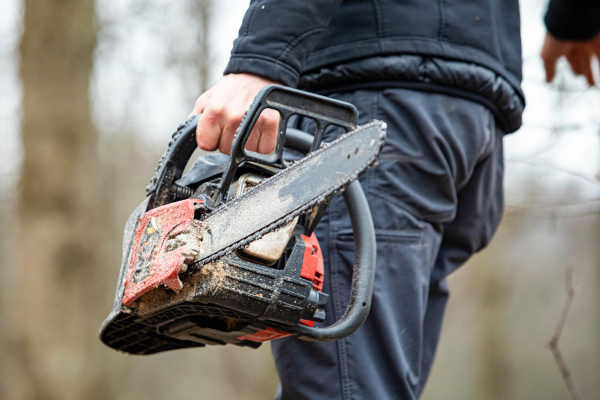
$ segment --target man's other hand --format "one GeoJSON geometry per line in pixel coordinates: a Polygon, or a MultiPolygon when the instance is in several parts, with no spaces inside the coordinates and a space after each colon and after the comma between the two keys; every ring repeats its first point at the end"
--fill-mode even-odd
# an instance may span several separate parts
{"type": "Polygon", "coordinates": [[[541,54],[544,64],[546,75],[546,81],[551,83],[554,78],[556,70],[556,62],[562,56],[566,57],[573,71],[577,75],[584,75],[590,85],[595,85],[592,69],[593,56],[600,57],[600,34],[589,40],[577,41],[560,40],[547,33],[541,54]]]}
{"type": "MultiPolygon", "coordinates": [[[[190,116],[202,114],[198,123],[196,135],[198,146],[205,151],[214,151],[218,148],[222,153],[229,154],[235,132],[257,93],[265,86],[276,83],[254,75],[246,74],[229,74],[220,79],[214,86],[199,97],[190,116]]],[[[268,109],[262,112],[245,146],[247,150],[267,154],[273,151],[276,145],[279,116],[277,111],[268,109]]]]}

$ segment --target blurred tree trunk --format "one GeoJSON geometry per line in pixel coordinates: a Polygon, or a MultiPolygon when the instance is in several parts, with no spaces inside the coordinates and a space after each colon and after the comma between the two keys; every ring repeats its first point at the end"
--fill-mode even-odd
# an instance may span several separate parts
{"type": "Polygon", "coordinates": [[[495,258],[483,256],[484,263],[477,272],[478,281],[481,286],[480,304],[479,339],[477,343],[480,357],[478,369],[478,375],[481,393],[480,398],[488,400],[506,400],[510,398],[511,375],[510,360],[510,342],[508,338],[507,326],[509,326],[509,321],[507,315],[507,297],[510,292],[511,282],[505,279],[506,270],[501,263],[497,263],[495,258]]]}
{"type": "Polygon", "coordinates": [[[98,307],[91,299],[100,288],[95,288],[94,279],[102,246],[103,221],[107,219],[99,197],[101,193],[98,180],[97,133],[91,122],[88,89],[96,40],[96,29],[93,0],[25,0],[24,31],[20,46],[21,60],[21,76],[23,88],[22,125],[23,156],[18,207],[19,228],[16,260],[18,269],[13,314],[13,362],[10,397],[21,399],[93,399],[103,397],[99,368],[92,361],[92,343],[97,340],[98,321],[91,318],[92,311],[98,307]]]}
{"type": "Polygon", "coordinates": [[[198,72],[199,76],[200,89],[200,93],[202,93],[208,89],[208,82],[211,64],[210,39],[210,20],[212,15],[213,7],[212,0],[196,0],[191,2],[191,13],[200,24],[200,28],[197,37],[197,47],[196,56],[194,59],[195,68],[198,72]]]}

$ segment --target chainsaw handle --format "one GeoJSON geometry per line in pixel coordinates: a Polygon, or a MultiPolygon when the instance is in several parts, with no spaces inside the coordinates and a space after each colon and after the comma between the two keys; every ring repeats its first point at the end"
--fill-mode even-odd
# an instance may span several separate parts
{"type": "MultiPolygon", "coordinates": [[[[376,267],[376,237],[370,209],[365,195],[359,182],[354,180],[344,191],[343,197],[349,212],[354,236],[355,256],[349,304],[343,316],[336,323],[324,328],[315,328],[300,324],[296,325],[296,336],[303,340],[324,342],[337,340],[346,337],[358,329],[365,321],[370,311],[376,267]]],[[[310,149],[312,136],[304,132],[294,129],[288,129],[285,146],[306,154],[310,149]]]]}
{"type": "Polygon", "coordinates": [[[248,161],[278,168],[285,168],[283,152],[288,122],[291,116],[296,115],[310,118],[315,121],[317,127],[314,137],[310,136],[311,140],[310,151],[314,151],[320,146],[325,129],[330,125],[339,126],[347,132],[353,129],[358,123],[358,111],[352,104],[303,91],[279,85],[268,85],[260,90],[249,109],[246,113],[232,141],[230,162],[224,172],[219,188],[222,197],[227,198],[227,193],[239,166],[243,163],[248,161]],[[280,117],[275,151],[269,155],[246,151],[245,146],[258,119],[265,109],[272,109],[278,111],[280,117]]]}
{"type": "MultiPolygon", "coordinates": [[[[239,166],[244,162],[251,161],[278,168],[284,168],[283,151],[289,118],[295,114],[313,119],[318,127],[314,137],[310,136],[310,152],[320,146],[325,129],[330,125],[338,126],[348,131],[354,128],[358,121],[358,111],[352,104],[279,85],[269,85],[260,90],[246,113],[232,143],[230,161],[222,176],[218,191],[222,199],[227,198],[227,193],[239,166]],[[263,110],[268,108],[278,111],[280,115],[276,148],[274,154],[268,155],[245,151],[245,146],[254,126],[263,110]]],[[[197,147],[195,134],[200,114],[191,117],[178,127],[172,138],[167,150],[161,159],[149,186],[146,187],[147,196],[153,195],[149,210],[175,201],[175,195],[171,190],[174,183],[181,178],[186,165],[197,147]]]]}

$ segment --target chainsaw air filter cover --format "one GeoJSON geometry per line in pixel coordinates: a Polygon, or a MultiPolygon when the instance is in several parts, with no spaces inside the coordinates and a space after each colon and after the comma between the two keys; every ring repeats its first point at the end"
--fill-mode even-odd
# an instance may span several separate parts
{"type": "MultiPolygon", "coordinates": [[[[285,100],[283,106],[289,114],[309,115],[321,126],[315,136],[281,127],[277,148],[279,159],[246,159],[232,147],[232,157],[220,154],[201,156],[183,178],[183,170],[195,147],[195,131],[198,115],[178,127],[147,191],[148,196],[129,217],[124,232],[122,264],[112,311],[101,327],[100,338],[109,347],[132,354],[151,354],[174,349],[229,344],[256,348],[265,341],[292,335],[308,340],[335,340],[354,332],[364,321],[370,308],[375,264],[375,238],[369,209],[358,181],[350,184],[344,193],[355,233],[356,258],[351,299],[345,316],[329,328],[314,328],[315,322],[323,322],[328,295],[323,293],[324,263],[320,247],[313,231],[328,204],[327,200],[272,232],[211,262],[200,266],[194,265],[202,237],[199,233],[203,218],[287,166],[282,157],[283,141],[287,137],[286,146],[305,153],[318,148],[324,128],[332,123],[348,130],[355,126],[357,118],[356,109],[349,104],[273,85],[260,93],[248,114],[260,114],[262,101],[275,92],[285,100]],[[308,106],[318,103],[320,114],[308,106]]],[[[244,137],[250,134],[253,122],[238,134],[244,137]]],[[[288,116],[271,103],[284,117],[288,116]]],[[[287,117],[279,124],[287,125],[287,117]]]]}

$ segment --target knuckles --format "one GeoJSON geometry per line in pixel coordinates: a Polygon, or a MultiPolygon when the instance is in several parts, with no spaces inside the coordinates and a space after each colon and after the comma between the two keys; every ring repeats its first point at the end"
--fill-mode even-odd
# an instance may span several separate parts
{"type": "Polygon", "coordinates": [[[241,111],[235,110],[237,111],[234,111],[228,116],[229,124],[235,126],[236,129],[238,127],[244,117],[244,111],[239,112],[241,111]]]}
{"type": "Polygon", "coordinates": [[[220,105],[214,104],[215,105],[211,105],[204,110],[203,116],[212,122],[218,121],[219,120],[224,116],[225,108],[225,107],[220,105]]]}
{"type": "Polygon", "coordinates": [[[197,142],[199,148],[206,151],[214,151],[217,149],[217,145],[213,140],[213,142],[206,140],[206,137],[200,133],[197,132],[196,138],[196,142],[197,142]]]}
{"type": "Polygon", "coordinates": [[[276,131],[279,124],[279,115],[276,111],[272,110],[265,110],[259,118],[259,125],[262,131],[276,131]]]}
{"type": "MultiPolygon", "coordinates": [[[[198,147],[206,151],[214,151],[218,149],[223,153],[229,154],[231,150],[231,142],[235,131],[240,125],[244,117],[247,107],[242,106],[243,101],[226,101],[213,95],[209,100],[202,95],[196,102],[194,108],[197,112],[201,109],[202,115],[199,121],[196,136],[198,147]]],[[[276,141],[277,131],[280,121],[280,114],[274,110],[267,109],[262,113],[253,130],[252,137],[247,143],[247,150],[254,151],[272,150],[263,147],[276,147],[270,143],[276,141]]]]}

